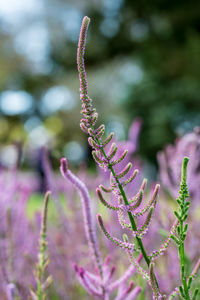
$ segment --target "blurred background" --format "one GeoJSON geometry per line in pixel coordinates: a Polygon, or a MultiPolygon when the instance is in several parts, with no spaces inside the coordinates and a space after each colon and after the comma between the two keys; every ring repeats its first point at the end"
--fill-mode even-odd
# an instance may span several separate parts
{"type": "MultiPolygon", "coordinates": [[[[173,222],[172,210],[179,186],[182,158],[186,155],[190,157],[188,177],[190,195],[193,203],[189,220],[191,231],[187,244],[187,269],[191,270],[198,259],[200,238],[199,232],[200,166],[200,129],[196,128],[195,132],[185,135],[174,148],[169,146],[166,151],[159,154],[157,163],[157,153],[195,127],[200,125],[200,1],[169,0],[0,0],[0,212],[0,299],[5,300],[9,282],[15,283],[21,299],[29,299],[29,284],[35,285],[33,271],[37,259],[38,239],[42,198],[41,192],[52,190],[52,199],[49,210],[48,235],[50,266],[49,273],[53,275],[54,281],[49,294],[51,299],[91,299],[81,287],[75,277],[74,263],[92,270],[92,265],[84,230],[82,215],[81,204],[72,183],[64,180],[59,173],[59,159],[65,155],[70,162],[70,167],[88,187],[91,196],[92,214],[96,225],[96,213],[101,212],[108,228],[121,239],[124,229],[120,230],[114,214],[108,213],[96,198],[95,189],[101,182],[107,187],[108,173],[102,172],[93,173],[94,164],[91,158],[86,135],[79,128],[81,106],[79,92],[79,81],[76,62],[77,45],[82,18],[86,15],[91,18],[86,49],[86,66],[90,96],[99,113],[99,121],[106,124],[107,133],[114,131],[118,139],[123,142],[118,143],[121,152],[125,149],[129,148],[129,156],[121,164],[134,155],[134,167],[142,171],[127,192],[132,194],[140,184],[143,176],[150,179],[145,200],[150,198],[157,174],[162,185],[162,189],[154,224],[145,242],[149,251],[153,251],[168,234],[167,232],[173,222]],[[22,171],[18,172],[18,165],[22,171]]],[[[158,278],[167,293],[179,285],[178,281],[179,276],[178,257],[172,246],[168,257],[163,256],[158,278]]],[[[103,259],[111,252],[111,266],[117,262],[116,278],[126,270],[128,260],[119,250],[111,245],[97,229],[103,259]]],[[[144,288],[138,299],[150,299],[148,290],[144,288]]],[[[136,285],[145,286],[136,275],[136,285]]]]}
{"type": "Polygon", "coordinates": [[[66,155],[76,166],[88,158],[87,137],[80,131],[79,124],[80,114],[79,83],[76,64],[76,51],[81,21],[84,15],[88,15],[91,19],[86,51],[86,63],[89,85],[89,93],[108,131],[115,131],[119,140],[126,139],[129,126],[136,117],[142,117],[143,123],[140,138],[140,154],[145,161],[156,165],[156,153],[169,143],[173,143],[175,137],[189,131],[200,124],[200,1],[182,1],[102,0],[5,0],[0,0],[0,116],[1,164],[9,166],[15,163],[17,155],[15,145],[25,145],[24,166],[28,168],[31,154],[45,144],[51,149],[51,155],[57,167],[60,156],[66,155]]]}

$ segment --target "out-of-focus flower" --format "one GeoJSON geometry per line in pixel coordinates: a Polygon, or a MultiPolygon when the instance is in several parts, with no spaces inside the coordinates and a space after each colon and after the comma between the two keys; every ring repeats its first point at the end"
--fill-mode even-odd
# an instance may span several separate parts
{"type": "Polygon", "coordinates": [[[200,127],[196,127],[193,132],[186,134],[175,142],[175,145],[167,145],[163,152],[158,153],[159,171],[160,178],[163,184],[166,188],[169,193],[175,198],[177,197],[181,168],[181,163],[184,156],[190,157],[190,161],[188,165],[188,183],[190,198],[192,200],[192,204],[191,209],[199,205],[200,193],[200,127]]]}

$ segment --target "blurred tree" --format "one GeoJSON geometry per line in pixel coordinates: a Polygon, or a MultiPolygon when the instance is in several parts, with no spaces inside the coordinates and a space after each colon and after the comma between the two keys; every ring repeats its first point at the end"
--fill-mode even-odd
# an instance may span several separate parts
{"type": "Polygon", "coordinates": [[[107,121],[109,130],[117,130],[119,138],[124,138],[128,126],[136,116],[140,116],[144,119],[141,137],[141,152],[144,158],[155,161],[156,152],[167,143],[172,142],[176,134],[181,134],[199,124],[200,110],[200,87],[199,83],[200,77],[200,1],[169,1],[95,0],[66,1],[62,0],[32,0],[28,3],[24,0],[18,0],[17,7],[13,0],[4,2],[0,15],[1,61],[0,82],[0,105],[1,113],[0,122],[4,129],[0,139],[4,142],[9,142],[14,139],[21,139],[37,147],[45,143],[49,143],[57,148],[60,152],[64,152],[67,147],[66,143],[75,140],[84,143],[86,138],[81,133],[78,126],[80,108],[78,90],[79,85],[76,69],[76,50],[81,20],[84,15],[91,16],[91,23],[87,47],[86,61],[90,94],[99,110],[107,121]],[[4,102],[9,103],[5,95],[4,91],[24,91],[35,100],[29,109],[20,111],[20,99],[16,100],[16,95],[10,100],[13,104],[10,109],[5,107],[4,102]],[[120,122],[122,130],[118,130],[120,122]]]}

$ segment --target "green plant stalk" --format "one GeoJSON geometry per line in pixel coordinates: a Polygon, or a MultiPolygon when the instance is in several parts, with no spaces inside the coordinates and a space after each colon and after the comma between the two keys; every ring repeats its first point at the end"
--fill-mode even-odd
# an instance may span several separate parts
{"type": "MultiPolygon", "coordinates": [[[[185,256],[184,241],[183,237],[184,233],[184,229],[183,225],[184,225],[183,217],[183,213],[182,211],[183,209],[180,205],[180,213],[182,214],[180,219],[179,222],[180,231],[179,236],[179,243],[180,243],[178,248],[180,260],[180,268],[181,278],[186,300],[190,300],[189,290],[188,289],[187,280],[185,272],[185,256]]],[[[185,156],[183,162],[182,166],[181,183],[181,185],[185,185],[187,180],[187,165],[189,161],[190,160],[186,157],[185,156]]],[[[184,207],[185,201],[186,196],[184,195],[185,194],[181,195],[183,208],[184,207]]]]}
{"type": "Polygon", "coordinates": [[[37,290],[37,294],[38,300],[42,300],[42,283],[43,271],[45,263],[45,259],[46,243],[46,234],[42,234],[41,237],[41,245],[39,257],[38,270],[38,279],[37,290]]]}
{"type": "MultiPolygon", "coordinates": [[[[185,297],[186,300],[190,300],[190,299],[187,283],[187,279],[185,273],[185,254],[184,247],[184,243],[183,240],[179,246],[179,253],[181,268],[181,278],[184,291],[185,295],[186,299],[185,297]]],[[[180,222],[180,227],[182,233],[183,230],[183,222],[180,222]]]]}
{"type": "MultiPolygon", "coordinates": [[[[78,64],[78,68],[81,84],[81,89],[83,96],[84,94],[87,99],[88,90],[87,92],[87,80],[85,71],[84,60],[84,55],[86,39],[87,31],[89,24],[90,20],[87,16],[83,19],[79,40],[78,56],[77,60],[78,64]]],[[[125,192],[122,186],[117,178],[114,170],[111,164],[108,161],[108,167],[112,174],[116,179],[117,184],[124,201],[125,205],[128,205],[128,200],[126,196],[125,192]]],[[[140,238],[136,236],[136,239],[139,247],[143,256],[148,267],[149,269],[150,261],[143,244],[141,238],[140,238]]],[[[129,218],[133,231],[137,231],[137,228],[136,223],[130,211],[128,214],[129,218]]],[[[100,147],[100,151],[107,160],[107,155],[102,147],[100,147]]],[[[95,141],[99,146],[101,145],[100,141],[97,137],[93,137],[95,141]]],[[[95,130],[94,126],[90,123],[90,127],[93,131],[95,130]]],[[[158,289],[159,289],[157,281],[155,276],[155,281],[158,289]]],[[[83,103],[85,99],[84,98],[83,103]]]]}
{"type": "Polygon", "coordinates": [[[47,247],[46,234],[46,229],[47,215],[47,211],[50,193],[51,192],[48,192],[45,194],[43,211],[42,218],[41,230],[40,237],[40,247],[38,257],[37,276],[37,296],[38,300],[42,300],[44,299],[42,285],[42,280],[43,278],[46,261],[46,251],[47,247]]]}
{"type": "MultiPolygon", "coordinates": [[[[150,260],[147,254],[143,244],[141,238],[140,238],[136,236],[136,239],[139,247],[146,263],[149,269],[150,261],[150,260]]],[[[124,190],[118,179],[116,179],[116,181],[118,185],[120,191],[124,201],[125,205],[128,205],[128,200],[127,198],[124,190]]],[[[137,231],[137,227],[133,216],[132,216],[131,212],[128,212],[128,215],[133,231],[137,231]]],[[[110,170],[113,176],[116,178],[116,175],[114,170],[112,166],[108,163],[108,167],[110,170]]],[[[104,157],[107,159],[107,156],[103,148],[100,149],[104,157]]],[[[99,139],[95,137],[95,141],[96,141],[99,146],[100,144],[100,143],[99,139]]],[[[155,275],[155,280],[158,290],[159,288],[158,283],[155,275]]],[[[91,125],[92,130],[95,130],[95,128],[91,125]]]]}

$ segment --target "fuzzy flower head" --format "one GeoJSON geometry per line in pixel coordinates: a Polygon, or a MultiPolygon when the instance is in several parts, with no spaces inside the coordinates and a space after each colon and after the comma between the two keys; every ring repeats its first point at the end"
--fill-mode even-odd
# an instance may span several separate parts
{"type": "Polygon", "coordinates": [[[86,15],[83,20],[81,28],[79,41],[78,45],[77,60],[78,69],[80,82],[81,100],[84,101],[88,101],[88,100],[87,79],[86,74],[84,62],[84,56],[86,40],[87,32],[90,21],[90,17],[89,19],[86,15]]]}
{"type": "Polygon", "coordinates": [[[184,156],[190,157],[190,163],[188,167],[188,184],[190,192],[190,196],[194,203],[198,204],[200,196],[200,184],[199,186],[200,178],[200,127],[196,127],[193,132],[186,134],[181,138],[176,141],[175,145],[170,145],[166,147],[164,151],[160,152],[158,155],[158,159],[160,172],[160,176],[161,180],[165,186],[170,192],[174,198],[176,198],[179,184],[180,173],[182,160],[184,156]]]}

